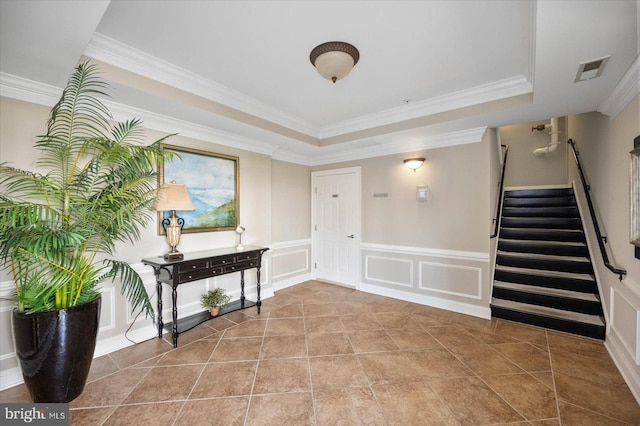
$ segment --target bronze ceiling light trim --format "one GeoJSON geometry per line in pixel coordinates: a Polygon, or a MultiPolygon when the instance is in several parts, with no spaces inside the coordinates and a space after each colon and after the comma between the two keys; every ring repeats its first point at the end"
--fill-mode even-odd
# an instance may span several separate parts
{"type": "Polygon", "coordinates": [[[345,77],[359,61],[359,52],[356,47],[348,43],[339,41],[330,41],[317,46],[310,52],[310,60],[321,76],[334,82],[345,77]]]}

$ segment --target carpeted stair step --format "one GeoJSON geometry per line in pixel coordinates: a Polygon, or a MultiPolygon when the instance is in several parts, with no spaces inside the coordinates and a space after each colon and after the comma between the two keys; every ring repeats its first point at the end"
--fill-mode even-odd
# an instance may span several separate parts
{"type": "Polygon", "coordinates": [[[606,328],[603,318],[598,315],[591,315],[522,303],[497,298],[493,298],[491,304],[492,316],[509,320],[516,321],[538,326],[604,340],[606,328]]]}
{"type": "Polygon", "coordinates": [[[584,274],[570,273],[558,271],[547,271],[532,269],[496,265],[494,279],[498,281],[526,284],[559,289],[588,293],[597,293],[597,286],[593,276],[589,274],[584,274]]]}
{"type": "Polygon", "coordinates": [[[593,315],[603,315],[600,299],[594,293],[585,293],[530,285],[495,281],[493,289],[493,297],[499,299],[515,301],[524,303],[577,312],[593,315]]]}
{"type": "Polygon", "coordinates": [[[503,203],[504,207],[554,207],[573,206],[576,204],[574,196],[558,197],[533,198],[509,197],[505,195],[503,203]]]}
{"type": "Polygon", "coordinates": [[[531,228],[514,228],[502,227],[502,222],[499,235],[500,239],[515,239],[528,240],[551,241],[580,242],[584,242],[585,239],[583,231],[578,229],[574,230],[541,229],[531,228]]]}
{"type": "Polygon", "coordinates": [[[531,189],[509,190],[505,190],[505,196],[513,197],[528,198],[555,197],[559,197],[574,196],[573,189],[569,187],[563,188],[545,188],[531,189]]]}
{"type": "Polygon", "coordinates": [[[507,207],[503,208],[502,215],[504,217],[567,217],[578,218],[580,214],[576,206],[563,206],[561,207],[507,207]]]}
{"type": "Polygon", "coordinates": [[[546,217],[502,217],[501,225],[507,228],[540,228],[551,229],[574,230],[582,230],[582,225],[579,218],[568,218],[546,217]]]}
{"type": "Polygon", "coordinates": [[[526,253],[498,252],[496,260],[496,265],[552,271],[560,271],[583,274],[593,274],[593,269],[589,258],[579,257],[560,256],[526,253]]]}
{"type": "Polygon", "coordinates": [[[530,240],[504,239],[500,239],[498,243],[498,250],[505,252],[536,253],[541,254],[546,254],[562,256],[573,256],[586,257],[589,255],[587,247],[585,243],[581,242],[542,241],[530,240]]]}

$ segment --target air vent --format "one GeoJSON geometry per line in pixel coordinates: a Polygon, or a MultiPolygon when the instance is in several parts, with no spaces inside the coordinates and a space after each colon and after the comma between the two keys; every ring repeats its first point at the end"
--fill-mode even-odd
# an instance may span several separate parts
{"type": "Polygon", "coordinates": [[[610,57],[610,56],[605,57],[593,60],[580,64],[574,82],[583,81],[599,77],[602,73],[610,57]]]}

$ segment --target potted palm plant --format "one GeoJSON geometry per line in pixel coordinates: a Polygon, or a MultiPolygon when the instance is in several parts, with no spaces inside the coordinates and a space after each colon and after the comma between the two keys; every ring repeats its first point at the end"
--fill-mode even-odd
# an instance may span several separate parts
{"type": "Polygon", "coordinates": [[[34,402],[69,402],[83,391],[94,352],[99,322],[101,296],[99,284],[117,279],[133,310],[141,309],[147,316],[154,316],[153,308],[140,276],[125,262],[109,258],[114,254],[116,242],[138,240],[140,227],[146,225],[153,216],[151,209],[156,198],[156,165],[172,155],[160,148],[160,140],[145,147],[141,121],[137,119],[113,124],[110,113],[101,100],[107,86],[94,64],[84,63],[76,67],[59,101],[51,110],[45,135],[39,137],[35,145],[40,152],[35,171],[20,170],[5,163],[0,164],[0,264],[12,274],[15,284],[12,324],[17,357],[20,361],[24,379],[34,402]]]}
{"type": "Polygon", "coordinates": [[[218,288],[209,291],[201,296],[201,303],[202,307],[209,310],[212,317],[215,317],[219,315],[220,308],[226,306],[231,300],[231,296],[226,294],[225,295],[226,290],[222,288],[218,288]]]}

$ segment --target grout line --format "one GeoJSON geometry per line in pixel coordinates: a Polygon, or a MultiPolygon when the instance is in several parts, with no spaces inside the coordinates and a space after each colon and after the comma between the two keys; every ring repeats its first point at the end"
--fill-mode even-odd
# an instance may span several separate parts
{"type": "Polygon", "coordinates": [[[246,425],[250,408],[252,403],[253,397],[253,392],[254,390],[258,372],[260,367],[261,355],[264,344],[267,329],[268,329],[270,318],[270,314],[267,314],[265,322],[265,326],[262,335],[262,339],[260,348],[258,352],[257,357],[256,366],[253,380],[249,396],[249,399],[245,413],[244,420],[243,424],[246,425]]]}

